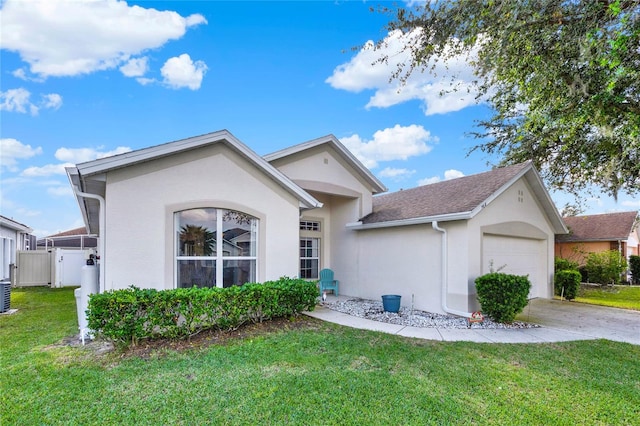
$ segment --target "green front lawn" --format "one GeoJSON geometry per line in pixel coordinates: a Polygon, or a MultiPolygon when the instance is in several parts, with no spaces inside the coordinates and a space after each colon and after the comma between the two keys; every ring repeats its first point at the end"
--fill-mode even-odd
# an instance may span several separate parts
{"type": "Polygon", "coordinates": [[[75,303],[72,289],[13,289],[11,306],[20,310],[12,316],[0,316],[0,424],[84,424],[188,425],[195,424],[324,424],[511,424],[637,424],[640,412],[640,347],[606,340],[549,344],[484,344],[460,342],[450,343],[419,340],[319,323],[315,327],[265,333],[197,349],[155,352],[148,358],[124,357],[117,353],[96,357],[86,349],[54,345],[76,332],[75,303]]]}
{"type": "Polygon", "coordinates": [[[601,288],[594,286],[588,286],[582,285],[579,290],[575,301],[585,303],[606,306],[629,309],[636,310],[640,310],[640,286],[617,286],[601,288]]]}

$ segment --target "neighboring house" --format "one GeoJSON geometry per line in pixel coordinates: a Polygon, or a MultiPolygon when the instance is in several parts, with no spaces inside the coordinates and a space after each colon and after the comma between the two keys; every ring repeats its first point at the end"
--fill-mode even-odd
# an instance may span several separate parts
{"type": "Polygon", "coordinates": [[[435,312],[446,311],[465,315],[478,309],[474,279],[492,269],[529,275],[532,283],[531,297],[552,297],[553,235],[567,231],[535,169],[530,162],[382,196],[387,188],[333,136],[326,136],[261,157],[228,132],[221,131],[83,163],[66,169],[89,232],[99,236],[101,291],[135,286],[162,289],[199,285],[224,287],[288,276],[316,279],[321,268],[331,267],[340,281],[340,294],[379,300],[381,294],[400,294],[404,305],[435,312]]]}
{"type": "Polygon", "coordinates": [[[7,217],[0,215],[0,279],[10,278],[11,274],[10,265],[15,265],[17,256],[16,255],[18,250],[35,250],[35,236],[30,234],[34,231],[30,227],[7,217]]]}
{"type": "Polygon", "coordinates": [[[583,266],[589,253],[613,250],[618,251],[627,258],[631,255],[639,255],[638,211],[623,212],[569,217],[562,218],[569,230],[568,234],[556,236],[555,255],[559,257],[574,261],[583,266]]]}
{"type": "Polygon", "coordinates": [[[54,248],[75,249],[88,249],[97,247],[97,236],[95,235],[88,234],[84,226],[45,237],[37,240],[37,248],[40,250],[45,250],[54,248]]]}

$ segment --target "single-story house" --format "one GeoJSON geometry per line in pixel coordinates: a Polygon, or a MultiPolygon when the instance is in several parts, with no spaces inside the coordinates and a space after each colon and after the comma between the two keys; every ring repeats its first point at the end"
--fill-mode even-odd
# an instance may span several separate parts
{"type": "Polygon", "coordinates": [[[588,253],[614,250],[618,251],[627,258],[632,255],[639,255],[640,230],[638,226],[638,211],[632,211],[622,212],[568,217],[563,218],[565,224],[569,230],[569,234],[556,235],[555,252],[556,256],[577,262],[580,265],[585,265],[588,253]]]}
{"type": "Polygon", "coordinates": [[[17,257],[17,251],[22,250],[34,250],[36,238],[32,235],[33,229],[26,225],[4,216],[0,215],[0,279],[10,278],[12,273],[10,265],[15,265],[17,257]]]}
{"type": "Polygon", "coordinates": [[[74,249],[78,249],[82,250],[87,249],[95,249],[97,246],[97,236],[95,235],[88,234],[84,226],[77,228],[61,232],[41,238],[37,239],[37,249],[42,250],[46,250],[54,248],[74,249]]]}
{"type": "Polygon", "coordinates": [[[529,275],[532,284],[531,297],[552,297],[554,235],[567,231],[538,174],[530,162],[385,195],[386,187],[331,134],[262,157],[225,130],[79,164],[66,170],[89,232],[99,236],[101,290],[119,289],[134,285],[147,288],[168,289],[195,285],[224,287],[275,279],[284,276],[316,279],[321,268],[332,268],[340,282],[340,295],[377,299],[384,294],[401,294],[403,304],[434,312],[448,312],[465,315],[478,309],[474,278],[493,270],[529,275]]]}

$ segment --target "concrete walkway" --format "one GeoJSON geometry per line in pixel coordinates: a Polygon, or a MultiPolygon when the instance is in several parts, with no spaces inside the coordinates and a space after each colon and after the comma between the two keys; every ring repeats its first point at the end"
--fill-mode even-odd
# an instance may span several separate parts
{"type": "MultiPolygon", "coordinates": [[[[640,345],[640,312],[636,311],[582,304],[573,302],[539,299],[533,299],[517,319],[541,325],[541,328],[519,329],[469,329],[423,328],[391,324],[364,319],[319,306],[312,312],[305,312],[309,316],[334,323],[355,328],[377,331],[409,337],[445,341],[467,341],[489,343],[541,343],[598,339],[606,339],[640,345]]],[[[328,302],[336,299],[329,296],[328,302]]],[[[341,295],[339,299],[349,299],[341,295]]]]}

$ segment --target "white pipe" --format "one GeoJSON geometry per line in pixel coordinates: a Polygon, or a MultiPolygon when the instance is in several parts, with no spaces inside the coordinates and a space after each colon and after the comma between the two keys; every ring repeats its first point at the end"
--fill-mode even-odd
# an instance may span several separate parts
{"type": "Polygon", "coordinates": [[[442,281],[441,302],[441,306],[444,312],[468,318],[471,318],[472,313],[456,310],[448,307],[447,303],[448,287],[448,262],[447,241],[448,241],[446,229],[438,227],[438,221],[432,221],[432,227],[434,230],[442,233],[442,244],[441,265],[442,281]]]}
{"type": "Polygon", "coordinates": [[[94,199],[99,202],[99,252],[100,256],[99,267],[99,293],[103,293],[105,290],[105,246],[106,248],[105,239],[105,220],[106,214],[105,199],[99,195],[82,192],[76,185],[72,185],[77,196],[85,198],[94,199]]]}

